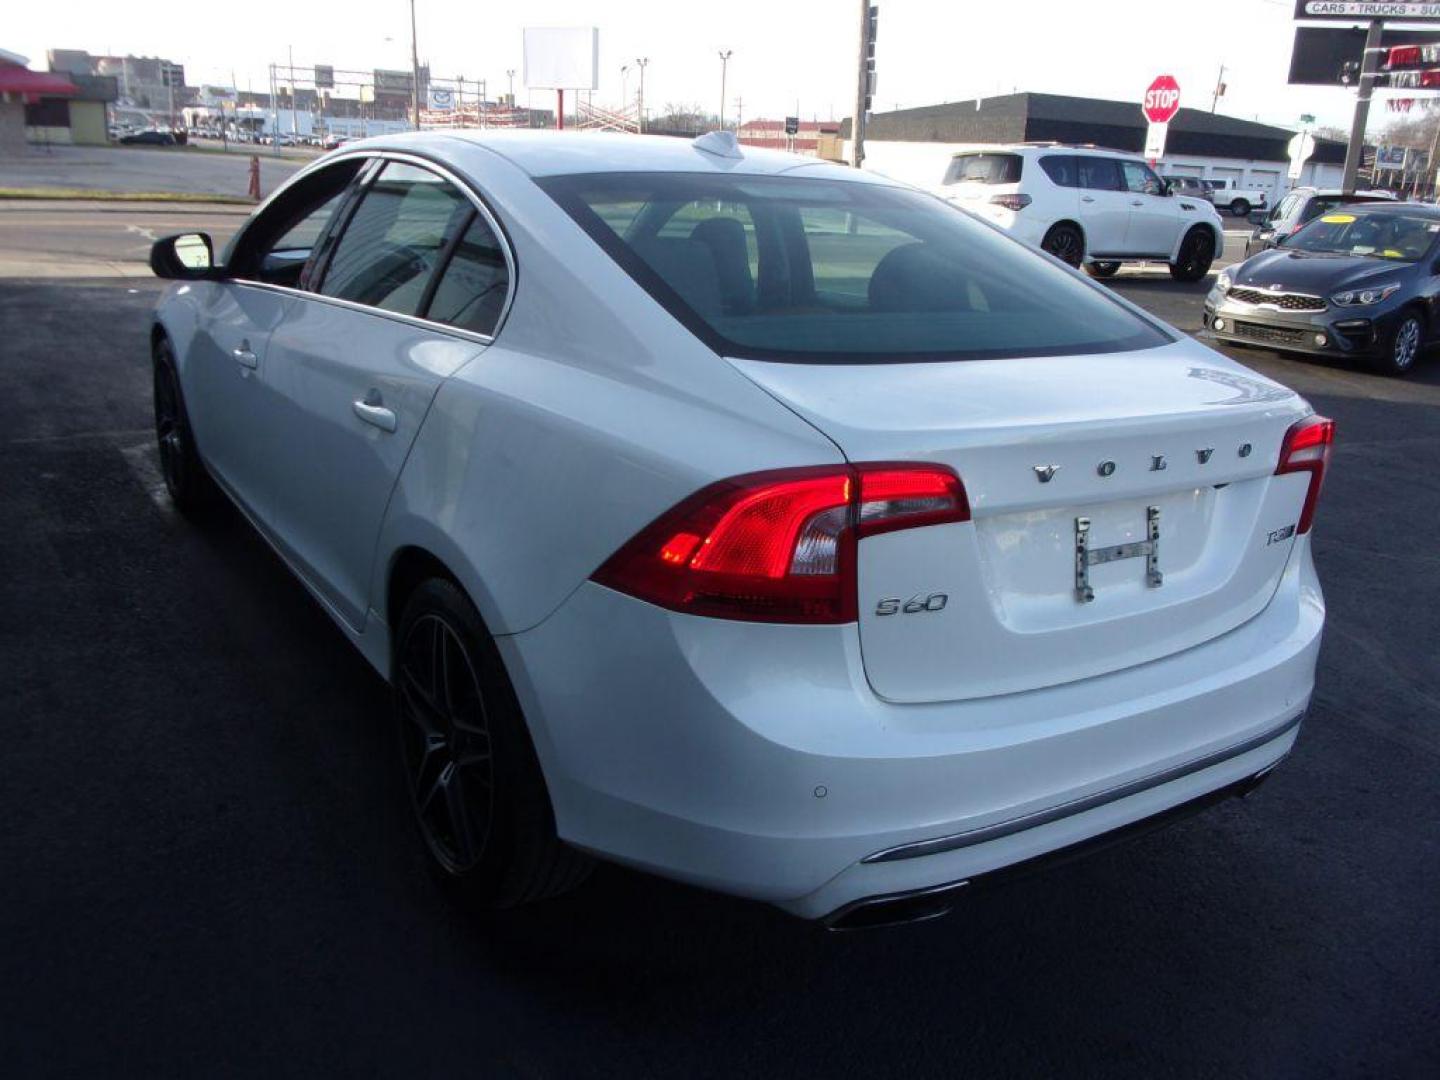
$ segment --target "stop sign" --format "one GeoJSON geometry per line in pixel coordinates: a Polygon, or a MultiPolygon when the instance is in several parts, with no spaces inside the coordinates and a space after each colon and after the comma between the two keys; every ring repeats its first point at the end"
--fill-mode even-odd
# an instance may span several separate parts
{"type": "Polygon", "coordinates": [[[1174,77],[1170,75],[1160,75],[1149,86],[1142,101],[1142,109],[1147,120],[1151,123],[1157,124],[1168,123],[1179,110],[1180,88],[1174,77]]]}

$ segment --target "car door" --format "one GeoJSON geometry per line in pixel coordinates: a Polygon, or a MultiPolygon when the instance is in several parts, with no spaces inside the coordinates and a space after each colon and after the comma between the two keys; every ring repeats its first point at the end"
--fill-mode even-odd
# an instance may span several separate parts
{"type": "Polygon", "coordinates": [[[410,447],[443,380],[481,352],[494,331],[510,288],[509,262],[492,221],[455,179],[419,162],[389,158],[370,175],[310,293],[296,300],[272,339],[267,364],[276,392],[262,435],[275,450],[276,541],[310,583],[353,628],[363,627],[374,547],[388,501],[410,447]]]}
{"type": "Polygon", "coordinates": [[[201,453],[212,472],[249,513],[262,522],[268,520],[267,447],[256,436],[256,422],[267,410],[273,388],[265,376],[270,338],[287,313],[306,266],[361,163],[338,163],[306,175],[281,193],[236,236],[223,260],[224,278],[209,288],[181,374],[186,404],[201,453]]]}
{"type": "Polygon", "coordinates": [[[1185,225],[1180,216],[1180,200],[1164,194],[1164,184],[1149,167],[1140,161],[1121,160],[1120,165],[1129,207],[1125,249],[1132,254],[1170,257],[1185,225]]]}
{"type": "Polygon", "coordinates": [[[1079,217],[1086,234],[1086,254],[1092,256],[1125,254],[1125,239],[1129,213],[1129,196],[1123,189],[1122,177],[1116,160],[1108,157],[1078,155],[1076,159],[1079,183],[1079,217]]]}

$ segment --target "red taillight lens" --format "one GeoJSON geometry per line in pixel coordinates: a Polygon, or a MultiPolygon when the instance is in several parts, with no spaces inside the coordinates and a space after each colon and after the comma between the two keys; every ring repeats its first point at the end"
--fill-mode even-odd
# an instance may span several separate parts
{"type": "Polygon", "coordinates": [[[990,203],[1001,206],[1012,211],[1019,211],[1031,204],[1032,198],[1026,194],[996,194],[989,199],[990,203]]]}
{"type": "Polygon", "coordinates": [[[1330,459],[1334,435],[1334,422],[1319,416],[1311,416],[1296,423],[1289,429],[1282,444],[1276,475],[1304,472],[1310,473],[1309,485],[1297,529],[1300,535],[1310,530],[1324,477],[1330,459]]]}
{"type": "Polygon", "coordinates": [[[673,610],[722,618],[795,623],[841,623],[855,620],[855,545],[858,538],[888,531],[970,519],[964,487],[954,472],[942,466],[897,463],[789,469],[745,475],[710,485],[657,519],[611,557],[593,576],[596,582],[673,610]]]}

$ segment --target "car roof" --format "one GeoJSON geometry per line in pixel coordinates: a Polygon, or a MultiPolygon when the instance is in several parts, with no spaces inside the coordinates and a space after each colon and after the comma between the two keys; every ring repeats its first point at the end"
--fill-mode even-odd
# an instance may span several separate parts
{"type": "Polygon", "coordinates": [[[503,157],[533,177],[588,173],[623,172],[705,172],[777,175],[805,169],[805,175],[874,183],[893,183],[876,175],[831,163],[818,158],[740,145],[731,150],[736,156],[713,151],[728,149],[729,133],[717,141],[715,132],[701,137],[709,142],[710,152],[696,139],[608,132],[478,128],[408,133],[362,141],[346,149],[394,149],[452,157],[465,145],[485,148],[503,157]]]}
{"type": "Polygon", "coordinates": [[[1092,145],[1055,142],[1028,142],[1026,143],[992,144],[976,144],[962,147],[953,153],[951,157],[956,157],[980,153],[1046,153],[1063,152],[1073,154],[1132,159],[1140,160],[1143,156],[1139,153],[1092,145]]]}
{"type": "Polygon", "coordinates": [[[1408,215],[1440,220],[1440,206],[1396,200],[1376,200],[1348,206],[1345,213],[1366,214],[1376,214],[1388,212],[1402,211],[1408,215]]]}

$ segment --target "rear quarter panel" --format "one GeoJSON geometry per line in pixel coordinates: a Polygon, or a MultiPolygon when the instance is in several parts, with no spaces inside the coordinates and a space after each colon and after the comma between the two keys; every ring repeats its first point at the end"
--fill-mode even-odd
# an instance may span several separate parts
{"type": "Polygon", "coordinates": [[[513,634],[539,624],[616,549],[663,511],[712,480],[760,469],[843,461],[833,443],[706,348],[637,286],[525,174],[491,151],[467,145],[448,165],[475,180],[505,227],[515,253],[517,285],[513,306],[495,342],[442,386],[406,463],[382,529],[370,604],[382,621],[389,571],[402,548],[419,545],[441,559],[461,580],[494,634],[513,634]]]}

